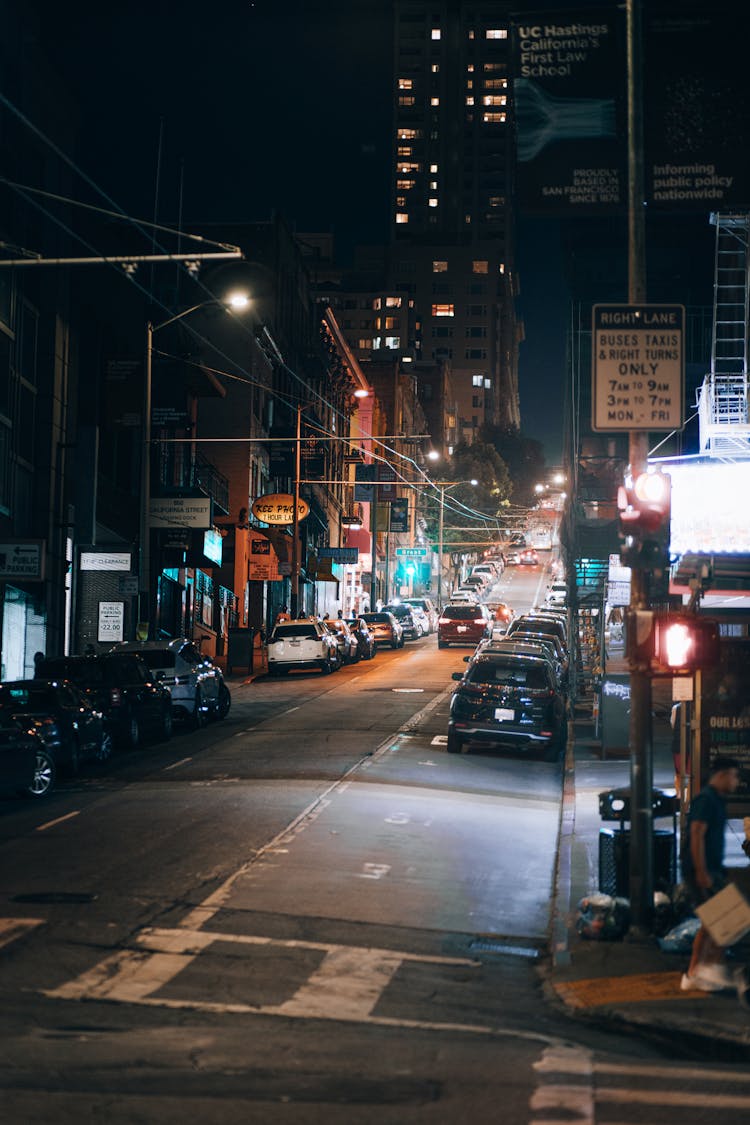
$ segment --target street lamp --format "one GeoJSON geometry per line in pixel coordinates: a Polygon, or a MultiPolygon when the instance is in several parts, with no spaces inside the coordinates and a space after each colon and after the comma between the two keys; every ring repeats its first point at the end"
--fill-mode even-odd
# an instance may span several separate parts
{"type": "Polygon", "coordinates": [[[155,325],[149,320],[146,326],[144,395],[143,405],[144,429],[141,458],[140,558],[139,563],[139,633],[146,626],[147,634],[150,634],[152,625],[151,618],[150,590],[151,572],[150,541],[151,463],[151,439],[153,337],[155,333],[205,307],[220,304],[234,311],[239,311],[249,306],[250,298],[240,291],[233,291],[224,299],[214,298],[196,304],[155,325]]]}
{"type": "Polygon", "coordinates": [[[442,607],[442,584],[443,562],[444,516],[444,500],[446,491],[460,484],[469,484],[473,487],[478,486],[478,479],[472,478],[469,480],[452,482],[442,481],[436,481],[430,482],[440,489],[439,533],[438,542],[438,586],[437,595],[438,607],[442,607]]]}

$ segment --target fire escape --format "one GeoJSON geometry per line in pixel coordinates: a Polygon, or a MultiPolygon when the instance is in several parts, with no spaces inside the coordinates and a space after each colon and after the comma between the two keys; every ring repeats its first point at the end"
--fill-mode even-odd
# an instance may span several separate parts
{"type": "Polygon", "coordinates": [[[698,400],[701,452],[709,457],[725,461],[750,459],[750,416],[748,410],[748,300],[750,274],[750,258],[748,254],[750,215],[713,213],[710,221],[716,228],[713,335],[710,373],[704,378],[698,400]]]}

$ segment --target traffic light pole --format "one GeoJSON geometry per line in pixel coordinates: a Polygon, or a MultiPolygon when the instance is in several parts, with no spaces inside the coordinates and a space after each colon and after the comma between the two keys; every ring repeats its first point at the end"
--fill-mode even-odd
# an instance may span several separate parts
{"type": "MultiPolygon", "coordinates": [[[[653,914],[653,761],[651,737],[651,682],[647,670],[634,659],[630,669],[630,769],[631,825],[629,890],[631,915],[630,938],[639,939],[651,934],[653,914]]],[[[634,304],[646,303],[646,286],[642,77],[642,23],[641,0],[626,0],[627,32],[628,189],[628,239],[629,303],[634,304]]],[[[631,568],[630,627],[635,625],[634,611],[647,609],[649,597],[649,572],[639,568],[631,568]]],[[[648,449],[648,432],[629,431],[629,455],[631,476],[635,479],[647,469],[648,449]]]]}

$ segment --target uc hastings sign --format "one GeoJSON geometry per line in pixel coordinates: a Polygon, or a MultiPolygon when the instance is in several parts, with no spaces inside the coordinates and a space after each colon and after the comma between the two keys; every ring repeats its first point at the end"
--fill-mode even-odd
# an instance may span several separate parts
{"type": "MultiPolygon", "coordinates": [[[[294,498],[291,494],[277,493],[258,497],[252,504],[252,513],[258,520],[270,525],[291,525],[294,521],[294,498]]],[[[301,497],[298,501],[298,521],[306,518],[309,513],[309,506],[301,497]]]]}

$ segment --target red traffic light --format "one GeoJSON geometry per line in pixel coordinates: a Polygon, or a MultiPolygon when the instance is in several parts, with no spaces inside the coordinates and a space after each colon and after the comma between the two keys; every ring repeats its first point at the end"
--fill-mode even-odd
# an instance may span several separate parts
{"type": "Polygon", "coordinates": [[[689,614],[642,611],[630,615],[628,653],[629,657],[639,663],[647,666],[651,675],[660,676],[689,675],[699,669],[705,669],[716,665],[719,658],[719,637],[718,626],[715,621],[689,614]]]}

